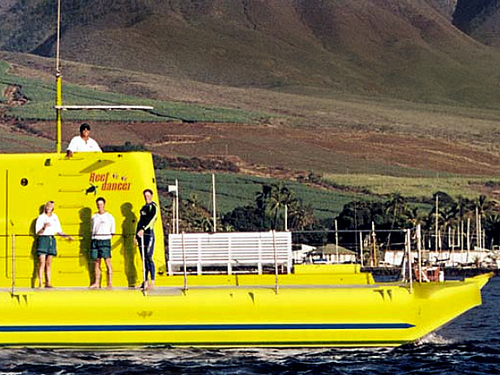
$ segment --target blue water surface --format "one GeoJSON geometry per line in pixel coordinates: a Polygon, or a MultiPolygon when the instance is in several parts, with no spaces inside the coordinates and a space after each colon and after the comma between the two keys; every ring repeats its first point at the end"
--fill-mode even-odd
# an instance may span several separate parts
{"type": "Polygon", "coordinates": [[[440,330],[414,344],[397,348],[351,349],[234,349],[218,350],[154,348],[111,350],[25,349],[0,349],[0,374],[59,374],[236,374],[442,374],[500,374],[500,277],[491,280],[483,290],[483,305],[472,310],[440,330]]]}

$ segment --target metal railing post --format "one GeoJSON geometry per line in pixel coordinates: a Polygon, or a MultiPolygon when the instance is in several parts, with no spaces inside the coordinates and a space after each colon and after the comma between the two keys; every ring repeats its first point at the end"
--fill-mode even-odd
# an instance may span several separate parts
{"type": "Polygon", "coordinates": [[[181,235],[182,243],[182,247],[183,261],[183,265],[184,283],[184,291],[187,291],[187,271],[186,256],[185,249],[184,232],[183,231],[181,235]]]}
{"type": "Polygon", "coordinates": [[[146,258],[145,260],[146,252],[144,246],[144,233],[143,231],[143,235],[140,239],[140,243],[142,260],[142,267],[143,275],[142,290],[143,294],[145,294],[147,289],[146,286],[146,281],[147,283],[146,276],[147,278],[146,265],[146,258]]]}
{"type": "Polygon", "coordinates": [[[406,242],[408,265],[408,272],[409,288],[411,294],[412,292],[412,283],[413,279],[412,270],[411,247],[411,236],[410,229],[406,229],[406,242]]]}
{"type": "Polygon", "coordinates": [[[421,284],[422,280],[422,239],[421,226],[422,225],[418,224],[416,230],[417,247],[418,257],[418,280],[421,284]]]}
{"type": "Polygon", "coordinates": [[[362,269],[364,266],[364,259],[363,240],[362,231],[359,232],[360,250],[360,263],[362,269]]]}
{"type": "Polygon", "coordinates": [[[335,221],[335,245],[336,259],[336,263],[340,263],[339,252],[339,245],[338,228],[338,223],[336,219],[335,221]]]}

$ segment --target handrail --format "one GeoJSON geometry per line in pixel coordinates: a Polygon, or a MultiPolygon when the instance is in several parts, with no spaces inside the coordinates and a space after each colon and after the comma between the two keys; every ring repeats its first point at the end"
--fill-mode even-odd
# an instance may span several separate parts
{"type": "MultiPolygon", "coordinates": [[[[71,236],[77,238],[85,238],[93,236],[90,232],[86,234],[83,235],[79,233],[77,234],[67,233],[65,232],[66,235],[71,236]]],[[[116,237],[135,237],[135,233],[114,233],[113,236],[116,237]]],[[[39,236],[36,234],[31,233],[27,234],[23,234],[15,233],[16,237],[33,237],[35,238],[39,236]]],[[[11,234],[0,234],[0,238],[3,237],[11,237],[11,234]]],[[[94,236],[96,237],[103,236],[109,236],[106,234],[98,234],[94,236]]]]}
{"type": "MultiPolygon", "coordinates": [[[[11,289],[11,294],[14,296],[16,292],[16,237],[35,237],[33,238],[39,237],[35,234],[17,234],[13,233],[11,234],[0,234],[0,238],[4,237],[6,238],[10,237],[11,239],[11,289]]],[[[114,234],[124,237],[128,236],[132,236],[135,234],[114,234]]],[[[78,235],[70,235],[70,236],[82,238],[86,236],[78,235]]],[[[6,260],[8,262],[8,256],[6,260]]]]}

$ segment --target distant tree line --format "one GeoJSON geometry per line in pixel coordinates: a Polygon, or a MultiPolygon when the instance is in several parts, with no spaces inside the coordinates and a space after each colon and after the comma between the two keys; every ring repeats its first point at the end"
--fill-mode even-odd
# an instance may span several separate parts
{"type": "MultiPolygon", "coordinates": [[[[253,202],[243,206],[239,206],[219,217],[217,224],[217,231],[247,231],[288,230],[296,233],[295,238],[302,243],[307,243],[317,246],[333,242],[335,222],[338,230],[350,230],[350,233],[341,233],[340,238],[342,243],[348,244],[356,250],[355,245],[358,241],[356,231],[370,231],[373,224],[377,230],[413,228],[420,223],[423,231],[432,234],[436,231],[436,222],[440,237],[440,246],[446,248],[452,245],[447,234],[452,233],[454,238],[460,233],[465,233],[465,227],[469,225],[470,233],[476,233],[476,212],[481,219],[482,234],[485,240],[484,245],[489,248],[500,245],[500,212],[499,207],[482,194],[476,199],[460,197],[456,199],[441,191],[435,193],[429,199],[417,202],[413,199],[407,198],[395,193],[384,200],[371,201],[365,200],[357,200],[347,203],[337,217],[320,220],[315,217],[313,209],[299,197],[283,182],[262,184],[261,190],[256,192],[253,202]]],[[[181,231],[200,231],[209,232],[213,231],[213,219],[209,210],[199,204],[195,194],[186,199],[181,199],[180,209],[181,231]]],[[[404,243],[404,233],[389,232],[378,235],[377,242],[388,249],[393,244],[404,243]]],[[[165,210],[163,217],[167,228],[171,225],[172,210],[165,210]]]]}

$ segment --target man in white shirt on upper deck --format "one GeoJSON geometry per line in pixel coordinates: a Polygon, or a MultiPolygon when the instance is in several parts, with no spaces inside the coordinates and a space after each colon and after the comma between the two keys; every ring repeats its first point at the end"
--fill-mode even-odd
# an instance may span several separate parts
{"type": "Polygon", "coordinates": [[[102,152],[102,151],[97,142],[89,136],[90,132],[90,125],[86,123],[80,124],[80,135],[73,137],[67,149],[66,156],[69,157],[73,156],[73,152],[102,152]]]}

